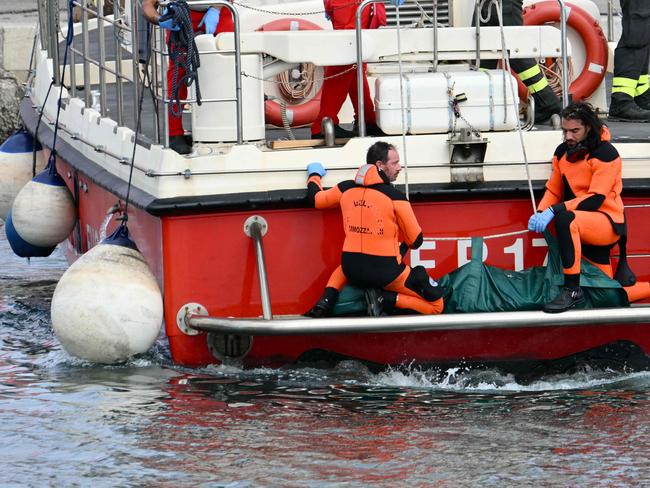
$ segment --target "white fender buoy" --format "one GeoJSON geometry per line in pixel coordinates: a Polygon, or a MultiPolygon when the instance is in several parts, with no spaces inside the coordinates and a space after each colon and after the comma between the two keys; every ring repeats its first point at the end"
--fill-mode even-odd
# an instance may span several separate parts
{"type": "Polygon", "coordinates": [[[5,230],[9,244],[16,255],[23,257],[49,256],[55,248],[57,244],[66,239],[73,229],[76,222],[76,210],[74,200],[65,183],[56,170],[55,157],[51,153],[47,167],[24,186],[15,198],[12,207],[7,216],[5,230]]]}
{"type": "Polygon", "coordinates": [[[121,225],[117,230],[71,265],[58,282],[51,303],[51,319],[55,333],[64,348],[70,355],[93,362],[110,364],[124,361],[133,355],[146,352],[154,343],[159,333],[163,319],[163,308],[162,295],[156,280],[139,251],[129,236],[127,226],[121,225]]]}
{"type": "Polygon", "coordinates": [[[44,166],[42,155],[42,149],[39,143],[35,141],[30,133],[25,131],[17,131],[6,139],[0,147],[0,220],[5,220],[15,198],[22,187],[32,179],[34,171],[40,172],[44,166]],[[36,168],[34,168],[33,152],[36,145],[36,168]]]}

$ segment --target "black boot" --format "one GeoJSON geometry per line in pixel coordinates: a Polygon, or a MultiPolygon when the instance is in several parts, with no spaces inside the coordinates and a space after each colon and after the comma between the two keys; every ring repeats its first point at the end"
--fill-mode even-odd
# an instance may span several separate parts
{"type": "Polygon", "coordinates": [[[387,291],[377,288],[369,288],[365,290],[365,296],[367,304],[367,315],[373,317],[377,317],[389,315],[394,310],[396,302],[397,296],[396,292],[387,291]]]}
{"type": "MultiPolygon", "coordinates": [[[[334,125],[334,137],[337,139],[347,139],[355,137],[355,133],[344,128],[339,125],[334,125]]],[[[323,139],[324,137],[323,133],[312,133],[311,136],[312,139],[323,139]]]]}
{"type": "Polygon", "coordinates": [[[562,103],[550,86],[546,86],[546,87],[533,95],[535,102],[535,124],[540,124],[547,121],[555,114],[559,114],[562,109],[562,103]]]}
{"type": "MultiPolygon", "coordinates": [[[[365,128],[366,130],[366,136],[375,137],[381,137],[386,135],[376,123],[367,123],[365,128]]],[[[355,136],[359,136],[358,124],[356,120],[353,125],[353,132],[355,136]]]]}
{"type": "Polygon", "coordinates": [[[327,287],[317,303],[308,311],[303,315],[308,317],[317,318],[329,317],[331,314],[339,296],[339,291],[332,287],[327,287]]]}
{"type": "Polygon", "coordinates": [[[188,154],[192,152],[192,141],[191,136],[179,135],[175,136],[169,136],[169,147],[176,152],[183,155],[188,154]]]}
{"type": "Polygon", "coordinates": [[[647,90],[641,95],[634,97],[634,101],[636,105],[645,110],[650,110],[650,89],[648,90],[647,90]]]}
{"type": "Polygon", "coordinates": [[[609,119],[616,121],[650,122],[650,110],[645,110],[637,105],[634,98],[623,93],[614,93],[611,98],[611,102],[609,110],[609,119]]]}
{"type": "Polygon", "coordinates": [[[580,287],[576,288],[570,288],[565,286],[561,290],[559,294],[551,301],[547,303],[543,306],[543,311],[547,313],[561,313],[584,303],[584,296],[580,287]]]}

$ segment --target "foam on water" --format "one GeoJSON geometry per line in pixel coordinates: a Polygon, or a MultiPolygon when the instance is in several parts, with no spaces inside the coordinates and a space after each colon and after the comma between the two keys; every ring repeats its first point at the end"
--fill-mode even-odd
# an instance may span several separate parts
{"type": "Polygon", "coordinates": [[[517,392],[535,392],[588,389],[602,387],[614,387],[623,385],[638,384],[642,386],[650,384],[650,371],[639,372],[624,373],[607,370],[595,370],[590,368],[568,375],[554,375],[526,384],[518,383],[512,375],[505,375],[495,370],[473,370],[461,368],[451,368],[441,372],[437,370],[424,370],[417,368],[408,368],[404,370],[389,368],[373,377],[373,384],[398,387],[420,388],[447,391],[460,392],[494,393],[517,392]]]}

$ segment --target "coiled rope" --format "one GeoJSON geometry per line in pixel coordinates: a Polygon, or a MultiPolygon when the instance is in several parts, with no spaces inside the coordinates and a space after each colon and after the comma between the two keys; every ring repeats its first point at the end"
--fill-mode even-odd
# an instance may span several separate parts
{"type": "Polygon", "coordinates": [[[200,59],[194,38],[194,33],[188,4],[183,1],[167,4],[167,13],[159,19],[163,21],[171,18],[180,29],[176,31],[170,31],[167,41],[167,46],[170,60],[173,62],[172,83],[170,98],[169,112],[176,117],[181,117],[183,109],[183,104],[179,96],[180,87],[184,85],[189,88],[195,82],[196,92],[196,103],[201,106],[201,95],[198,77],[198,69],[200,65],[200,59]],[[182,66],[186,74],[179,80],[179,71],[182,66]]]}

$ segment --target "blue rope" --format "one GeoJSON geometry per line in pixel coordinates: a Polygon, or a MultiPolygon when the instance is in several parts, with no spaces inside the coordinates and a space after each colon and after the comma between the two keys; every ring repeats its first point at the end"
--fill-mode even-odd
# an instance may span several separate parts
{"type": "Polygon", "coordinates": [[[201,96],[198,78],[198,69],[200,65],[200,59],[194,39],[194,34],[189,7],[185,1],[178,1],[167,4],[167,13],[160,20],[174,19],[174,23],[181,28],[177,31],[170,31],[167,41],[167,45],[170,59],[174,64],[172,76],[172,87],[170,95],[169,112],[175,117],[181,117],[183,108],[179,95],[180,86],[184,85],[189,87],[195,82],[197,104],[201,106],[201,96]],[[181,66],[185,71],[185,75],[179,79],[179,70],[181,66]]]}

